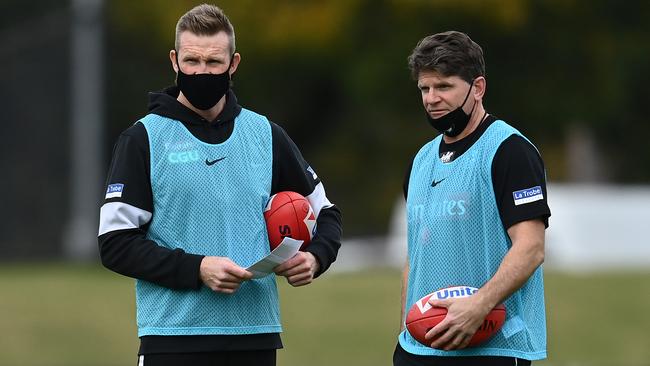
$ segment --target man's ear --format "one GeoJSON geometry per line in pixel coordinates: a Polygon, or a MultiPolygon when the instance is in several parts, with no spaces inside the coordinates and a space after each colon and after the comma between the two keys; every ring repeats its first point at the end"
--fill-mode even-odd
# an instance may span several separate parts
{"type": "Polygon", "coordinates": [[[474,95],[476,99],[481,99],[484,97],[486,90],[486,80],[484,76],[480,76],[475,79],[474,84],[474,95]]]}
{"type": "Polygon", "coordinates": [[[233,54],[233,56],[229,71],[230,75],[233,75],[236,71],[240,62],[241,62],[241,55],[237,52],[233,54]]]}
{"type": "Polygon", "coordinates": [[[177,73],[179,68],[178,67],[177,62],[176,51],[173,49],[169,51],[169,56],[172,66],[173,70],[177,73]]]}

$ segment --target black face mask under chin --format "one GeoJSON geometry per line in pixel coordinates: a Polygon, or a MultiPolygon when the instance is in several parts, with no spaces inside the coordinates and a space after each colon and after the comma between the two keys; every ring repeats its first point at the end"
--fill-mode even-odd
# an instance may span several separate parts
{"type": "Polygon", "coordinates": [[[470,83],[470,88],[463,102],[459,107],[439,118],[432,118],[428,112],[426,114],[429,122],[435,129],[449,137],[457,137],[467,126],[477,102],[475,102],[469,115],[464,112],[463,107],[470,95],[474,79],[470,83]]]}
{"type": "Polygon", "coordinates": [[[182,72],[178,60],[178,53],[176,53],[178,71],[176,83],[182,93],[193,106],[200,110],[208,110],[215,106],[227,92],[230,88],[230,77],[229,70],[232,63],[232,57],[229,65],[225,72],[218,74],[193,74],[189,75],[182,72]]]}

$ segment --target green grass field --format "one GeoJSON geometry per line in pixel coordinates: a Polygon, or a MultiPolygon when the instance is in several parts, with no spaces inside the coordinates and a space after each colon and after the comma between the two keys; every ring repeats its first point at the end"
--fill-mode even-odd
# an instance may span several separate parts
{"type": "MultiPolygon", "coordinates": [[[[0,365],[16,366],[135,365],[138,343],[134,321],[134,296],[133,281],[96,266],[3,264],[0,268],[0,365]]],[[[325,365],[390,365],[399,322],[399,272],[387,268],[354,273],[328,274],[308,287],[292,288],[280,278],[285,349],[278,352],[278,366],[304,365],[316,366],[325,365]]],[[[558,365],[582,366],[591,365],[637,366],[650,365],[650,311],[650,271],[645,273],[613,273],[579,276],[547,272],[546,280],[549,338],[549,360],[534,363],[543,366],[558,365]]]]}

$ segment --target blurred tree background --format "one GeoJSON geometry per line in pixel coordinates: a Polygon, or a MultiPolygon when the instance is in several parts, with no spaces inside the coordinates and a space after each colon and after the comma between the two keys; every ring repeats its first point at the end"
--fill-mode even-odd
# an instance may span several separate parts
{"type": "MultiPolygon", "coordinates": [[[[425,120],[418,91],[405,62],[417,42],[426,35],[452,29],[464,31],[483,47],[487,66],[488,91],[484,102],[489,112],[513,124],[535,142],[544,157],[549,180],[641,184],[650,182],[650,158],[645,141],[650,129],[644,110],[648,99],[643,87],[650,82],[650,25],[650,2],[639,0],[621,2],[606,0],[399,0],[258,1],[248,0],[217,1],[235,25],[237,49],[243,60],[233,80],[240,104],[265,115],[285,128],[323,180],[330,199],[343,209],[346,236],[385,235],[391,211],[401,192],[405,169],[421,145],[436,135],[425,120]]],[[[57,255],[66,217],[69,167],[65,148],[69,142],[68,124],[70,3],[35,0],[27,8],[22,1],[4,1],[0,7],[0,60],[4,82],[0,89],[4,125],[1,167],[3,173],[3,211],[0,215],[2,258],[21,258],[57,255]]],[[[173,46],[175,21],[199,1],[108,0],[104,2],[105,112],[104,161],[107,168],[112,146],[120,132],[146,113],[147,92],[163,89],[175,79],[167,54],[173,46]]],[[[98,210],[103,187],[98,187],[98,210]]]]}

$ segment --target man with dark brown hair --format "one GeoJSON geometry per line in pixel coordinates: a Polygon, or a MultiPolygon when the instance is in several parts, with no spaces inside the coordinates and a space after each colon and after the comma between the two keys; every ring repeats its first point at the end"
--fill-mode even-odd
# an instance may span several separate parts
{"type": "Polygon", "coordinates": [[[393,361],[395,366],[456,365],[523,365],[546,357],[546,336],[542,264],[544,257],[544,235],[550,213],[547,203],[546,181],[543,162],[537,149],[519,131],[487,112],[482,104],[487,84],[482,48],[462,32],[451,31],[428,36],[420,41],[409,58],[409,66],[417,84],[428,121],[441,134],[421,148],[411,163],[404,186],[407,209],[408,259],[404,272],[402,300],[402,316],[417,300],[434,291],[453,286],[467,286],[477,288],[477,292],[467,297],[429,300],[429,305],[448,309],[446,318],[426,333],[427,344],[421,344],[402,328],[393,361]],[[497,305],[505,302],[507,317],[502,329],[486,342],[475,347],[466,348],[488,313],[497,305]]]}

